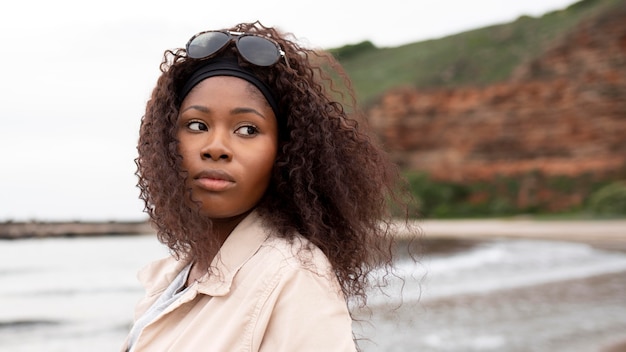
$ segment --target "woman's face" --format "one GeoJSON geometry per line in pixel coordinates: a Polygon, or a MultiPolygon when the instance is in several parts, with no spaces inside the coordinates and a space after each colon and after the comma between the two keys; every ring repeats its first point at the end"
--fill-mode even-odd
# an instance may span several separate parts
{"type": "Polygon", "coordinates": [[[183,100],[178,118],[177,137],[184,170],[188,172],[186,186],[191,189],[193,199],[201,203],[201,212],[214,220],[224,220],[244,214],[256,206],[264,194],[270,181],[273,165],[276,157],[278,134],[276,117],[260,91],[253,85],[242,79],[225,76],[219,76],[206,79],[198,84],[183,100]]]}

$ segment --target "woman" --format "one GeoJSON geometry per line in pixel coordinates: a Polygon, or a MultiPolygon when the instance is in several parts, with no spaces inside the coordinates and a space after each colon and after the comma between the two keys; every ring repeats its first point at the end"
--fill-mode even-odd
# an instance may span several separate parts
{"type": "MultiPolygon", "coordinates": [[[[257,23],[244,23],[227,30],[202,32],[192,37],[185,48],[165,52],[160,75],[141,124],[137,163],[141,196],[161,241],[169,247],[173,255],[148,266],[139,274],[148,294],[137,306],[135,323],[123,350],[144,351],[351,351],[357,349],[351,326],[351,315],[348,302],[365,306],[372,269],[391,269],[392,257],[387,200],[394,199],[397,171],[346,110],[356,111],[355,106],[344,107],[326,71],[329,67],[339,67],[331,57],[299,46],[280,32],[257,23]]],[[[341,70],[337,74],[349,82],[341,70]]]]}

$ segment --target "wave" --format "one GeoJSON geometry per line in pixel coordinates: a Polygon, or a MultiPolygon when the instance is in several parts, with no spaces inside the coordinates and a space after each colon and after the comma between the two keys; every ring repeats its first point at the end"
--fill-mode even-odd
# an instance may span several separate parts
{"type": "Polygon", "coordinates": [[[578,279],[600,275],[626,271],[626,253],[603,250],[581,243],[535,240],[516,240],[504,239],[483,242],[465,251],[448,254],[425,256],[421,261],[401,260],[395,265],[400,278],[391,280],[386,290],[387,294],[373,293],[370,299],[371,304],[398,304],[400,294],[403,301],[432,300],[458,295],[478,294],[507,289],[578,279]]]}

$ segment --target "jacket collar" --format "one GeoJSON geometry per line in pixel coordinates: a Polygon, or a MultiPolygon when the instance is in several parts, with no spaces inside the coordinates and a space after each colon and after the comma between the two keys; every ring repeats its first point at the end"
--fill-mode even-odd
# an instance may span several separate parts
{"type": "MultiPolygon", "coordinates": [[[[269,235],[269,231],[263,225],[260,216],[254,210],[238,224],[226,240],[213,260],[211,266],[211,273],[204,276],[197,282],[197,292],[212,296],[224,296],[229,292],[235,275],[240,269],[260,248],[269,235]]],[[[150,264],[139,272],[138,279],[145,288],[148,295],[160,294],[172,281],[176,276],[189,262],[182,260],[178,261],[171,257],[169,257],[150,264]]]]}
{"type": "Polygon", "coordinates": [[[235,275],[246,262],[255,254],[256,254],[269,235],[269,231],[265,228],[259,215],[254,210],[237,225],[225,241],[220,250],[212,262],[211,267],[211,272],[200,279],[198,283],[198,292],[213,296],[222,296],[227,294],[230,290],[235,275]]]}

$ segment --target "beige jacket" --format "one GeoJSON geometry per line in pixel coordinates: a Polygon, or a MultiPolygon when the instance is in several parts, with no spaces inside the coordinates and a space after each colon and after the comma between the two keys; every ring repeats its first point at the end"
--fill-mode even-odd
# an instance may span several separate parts
{"type": "MultiPolygon", "coordinates": [[[[253,212],[238,225],[225,242],[213,264],[218,268],[221,275],[207,276],[191,287],[184,295],[144,328],[136,342],[135,352],[157,351],[190,352],[207,351],[356,351],[352,337],[351,322],[346,302],[325,255],[317,247],[312,251],[298,251],[309,243],[299,236],[293,244],[285,240],[270,236],[267,229],[263,227],[257,214],[253,212]]],[[[139,273],[139,278],[146,290],[146,296],[137,304],[135,319],[139,318],[159,296],[186,263],[169,257],[149,265],[139,273]]]]}

